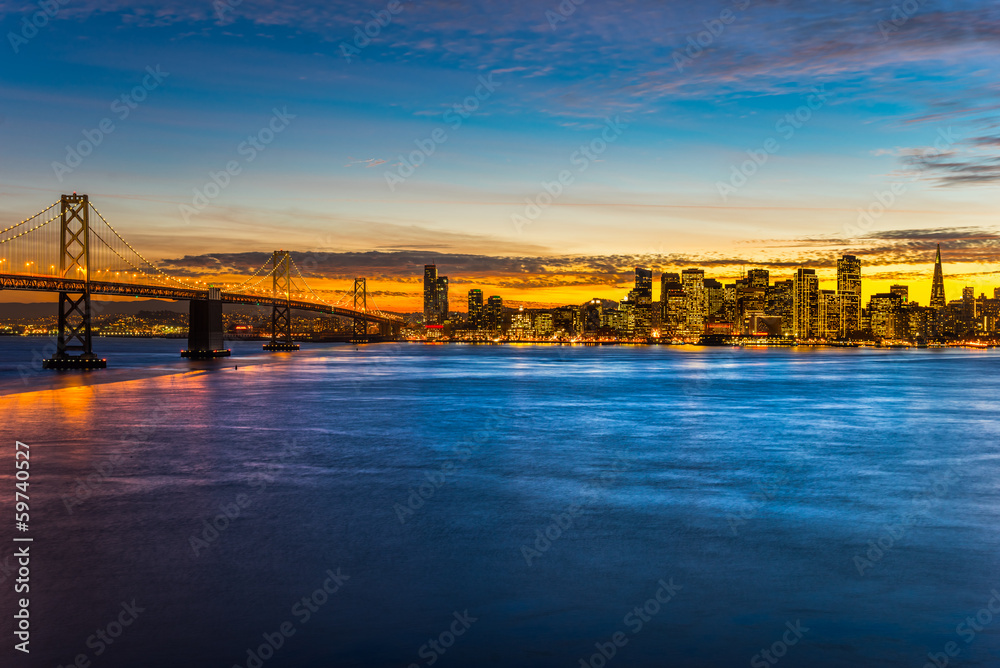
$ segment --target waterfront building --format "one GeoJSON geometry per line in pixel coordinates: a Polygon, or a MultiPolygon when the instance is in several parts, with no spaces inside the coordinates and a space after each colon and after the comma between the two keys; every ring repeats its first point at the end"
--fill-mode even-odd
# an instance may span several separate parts
{"type": "Polygon", "coordinates": [[[485,317],[483,295],[481,289],[471,289],[468,293],[468,322],[469,328],[479,332],[485,328],[485,317]]]}
{"type": "Polygon", "coordinates": [[[835,290],[820,290],[818,295],[817,308],[817,337],[829,340],[839,338],[841,331],[841,306],[840,297],[835,290]]]}
{"type": "Polygon", "coordinates": [[[907,332],[902,319],[902,300],[899,294],[890,293],[878,293],[871,297],[868,306],[868,310],[872,335],[879,339],[888,339],[892,340],[904,338],[907,332]]]}
{"type": "Polygon", "coordinates": [[[438,276],[436,265],[425,265],[423,287],[424,325],[437,325],[444,324],[448,317],[449,308],[448,295],[448,278],[444,276],[438,276]]]}
{"type": "Polygon", "coordinates": [[[793,330],[794,281],[789,279],[782,281],[777,281],[766,291],[765,300],[765,314],[781,317],[782,336],[793,336],[793,330]]]}
{"type": "Polygon", "coordinates": [[[488,298],[485,310],[485,323],[488,330],[495,335],[502,334],[504,325],[504,314],[503,299],[499,296],[494,295],[488,298]]]}
{"type": "Polygon", "coordinates": [[[635,271],[634,288],[629,294],[629,300],[633,305],[634,335],[641,338],[648,338],[651,333],[653,319],[652,315],[653,303],[653,287],[652,270],[636,266],[635,271]]]}
{"type": "Polygon", "coordinates": [[[681,274],[681,281],[685,297],[685,319],[682,330],[684,335],[691,337],[700,337],[704,330],[705,311],[706,311],[704,280],[704,270],[691,268],[683,270],[681,274]]]}
{"type": "Polygon", "coordinates": [[[863,330],[861,321],[862,285],[860,260],[855,255],[843,255],[837,262],[837,293],[840,299],[840,336],[845,337],[863,330]]]}
{"type": "Polygon", "coordinates": [[[793,311],[793,320],[792,327],[794,336],[799,339],[811,339],[816,337],[818,302],[818,279],[814,269],[798,268],[794,277],[793,311]]]}

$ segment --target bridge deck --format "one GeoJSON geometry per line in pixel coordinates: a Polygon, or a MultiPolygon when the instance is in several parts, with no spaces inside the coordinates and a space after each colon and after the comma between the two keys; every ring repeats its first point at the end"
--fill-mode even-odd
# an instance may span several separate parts
{"type": "MultiPolygon", "coordinates": [[[[208,298],[208,290],[115,282],[89,281],[91,295],[109,295],[166,299],[177,301],[204,300],[208,298]]],[[[0,289],[27,291],[54,292],[83,292],[87,284],[82,280],[40,275],[0,274],[0,289]]],[[[378,323],[401,324],[401,319],[357,311],[344,307],[299,300],[289,300],[289,304],[292,309],[356,318],[378,323]]],[[[272,306],[276,300],[271,295],[255,295],[222,291],[220,299],[224,303],[272,306]]]]}

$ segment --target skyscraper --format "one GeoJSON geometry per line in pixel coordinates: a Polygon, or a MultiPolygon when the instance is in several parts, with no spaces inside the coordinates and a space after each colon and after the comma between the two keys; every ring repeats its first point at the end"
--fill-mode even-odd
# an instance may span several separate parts
{"type": "Polygon", "coordinates": [[[818,293],[818,279],[814,269],[798,268],[794,280],[793,313],[793,334],[796,338],[803,339],[815,338],[817,331],[818,293]]]}
{"type": "Polygon", "coordinates": [[[895,284],[890,287],[890,293],[899,295],[903,303],[908,303],[908,285],[895,284]]]}
{"type": "Polygon", "coordinates": [[[837,271],[837,294],[839,298],[841,311],[840,324],[840,335],[845,336],[861,330],[861,302],[862,298],[861,279],[861,264],[859,259],[852,255],[845,255],[838,260],[837,271]]]}
{"type": "Polygon", "coordinates": [[[503,302],[502,297],[494,295],[489,297],[485,311],[486,328],[495,334],[500,334],[503,327],[503,302]]]}
{"type": "Polygon", "coordinates": [[[438,310],[436,305],[437,283],[437,270],[436,265],[425,265],[423,287],[423,302],[424,324],[438,324],[438,310]]]}
{"type": "Polygon", "coordinates": [[[448,296],[448,277],[438,277],[436,265],[425,265],[424,280],[424,325],[431,325],[443,324],[447,318],[449,309],[448,296]]]}
{"type": "Polygon", "coordinates": [[[947,305],[943,282],[943,274],[941,260],[940,245],[938,244],[937,249],[933,279],[930,301],[931,308],[943,308],[947,305]]]}
{"type": "Polygon", "coordinates": [[[443,324],[447,320],[449,311],[448,281],[448,277],[440,276],[436,282],[436,305],[438,309],[438,322],[443,324]]]}
{"type": "Polygon", "coordinates": [[[776,281],[766,292],[766,314],[781,317],[781,330],[783,335],[791,336],[793,331],[794,280],[776,281]]]}
{"type": "Polygon", "coordinates": [[[706,312],[706,316],[711,319],[723,319],[724,295],[724,288],[720,281],[713,279],[706,279],[703,281],[705,292],[706,312]]]}
{"type": "Polygon", "coordinates": [[[751,269],[747,275],[747,282],[750,287],[755,288],[761,288],[766,289],[769,285],[769,271],[765,269],[751,269]]]}
{"type": "Polygon", "coordinates": [[[682,282],[685,298],[685,323],[684,328],[686,336],[700,336],[704,333],[705,302],[704,279],[704,271],[700,269],[686,269],[681,272],[682,282]]]}
{"type": "Polygon", "coordinates": [[[896,339],[905,336],[907,332],[903,326],[902,311],[902,299],[900,295],[893,293],[880,293],[872,296],[869,302],[868,309],[871,331],[874,336],[881,339],[896,339]]]}
{"type": "Polygon", "coordinates": [[[635,335],[641,338],[649,337],[651,332],[652,314],[652,271],[641,267],[635,267],[635,283],[634,288],[629,295],[629,300],[634,303],[635,335]]]}
{"type": "Polygon", "coordinates": [[[841,327],[840,322],[842,309],[840,303],[840,296],[833,290],[820,290],[818,294],[816,328],[818,337],[826,339],[835,339],[840,335],[841,327]]]}
{"type": "Polygon", "coordinates": [[[469,324],[472,329],[479,331],[484,328],[484,307],[483,294],[480,289],[471,289],[468,293],[468,312],[469,324]]]}
{"type": "Polygon", "coordinates": [[[970,286],[965,286],[962,292],[962,320],[966,327],[974,329],[976,317],[976,303],[974,293],[974,287],[970,286]]]}
{"type": "Polygon", "coordinates": [[[640,267],[635,267],[635,282],[634,289],[637,297],[646,299],[648,304],[652,302],[652,270],[640,267]]]}
{"type": "Polygon", "coordinates": [[[680,283],[680,275],[677,273],[671,273],[665,272],[661,274],[660,304],[661,326],[666,330],[668,326],[670,297],[671,291],[683,289],[680,283]]]}

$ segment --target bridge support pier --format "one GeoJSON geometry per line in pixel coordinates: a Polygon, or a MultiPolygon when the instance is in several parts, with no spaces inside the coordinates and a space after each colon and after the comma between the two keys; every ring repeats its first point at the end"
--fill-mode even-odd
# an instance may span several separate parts
{"type": "Polygon", "coordinates": [[[188,349],[181,352],[182,357],[193,359],[207,359],[231,356],[231,350],[224,348],[221,289],[216,287],[210,287],[208,293],[208,300],[190,300],[188,349]]]}
{"type": "Polygon", "coordinates": [[[52,359],[43,360],[42,366],[46,369],[62,370],[106,368],[106,360],[96,356],[92,351],[89,233],[89,200],[88,195],[62,195],[61,201],[60,262],[60,276],[64,278],[84,279],[84,287],[81,293],[60,292],[57,351],[52,359]],[[70,354],[79,351],[78,355],[70,354]]]}
{"type": "Polygon", "coordinates": [[[291,265],[290,251],[274,251],[272,257],[273,300],[272,319],[272,339],[262,347],[264,351],[283,352],[300,350],[300,345],[293,343],[291,331],[291,310],[290,306],[291,274],[291,265]]]}

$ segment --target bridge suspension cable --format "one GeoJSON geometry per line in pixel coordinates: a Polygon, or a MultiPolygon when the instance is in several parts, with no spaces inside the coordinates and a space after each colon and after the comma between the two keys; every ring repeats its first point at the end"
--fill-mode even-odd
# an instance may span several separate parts
{"type": "Polygon", "coordinates": [[[25,219],[18,223],[2,230],[0,230],[0,234],[5,234],[10,231],[40,216],[48,211],[54,207],[59,205],[61,203],[58,201],[52,204],[46,208],[30,217],[25,219]]]}
{"type": "MultiPolygon", "coordinates": [[[[111,231],[120,242],[141,260],[142,264],[150,268],[163,279],[177,284],[184,287],[194,289],[203,289],[203,287],[178,278],[173,277],[166,273],[136,250],[106,219],[91,203],[90,208],[111,231]]],[[[114,249],[112,245],[98,235],[96,236],[118,257],[138,271],[145,273],[147,272],[140,267],[129,261],[114,249]]],[[[94,232],[92,225],[91,231],[94,232]]]]}

